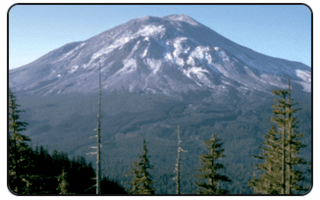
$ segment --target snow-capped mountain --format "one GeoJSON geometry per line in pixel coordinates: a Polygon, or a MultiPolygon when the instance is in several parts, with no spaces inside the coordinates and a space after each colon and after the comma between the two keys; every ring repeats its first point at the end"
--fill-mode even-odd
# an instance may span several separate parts
{"type": "MultiPolygon", "coordinates": [[[[188,150],[184,164],[189,169],[185,172],[191,177],[198,166],[198,156],[204,152],[203,140],[210,139],[214,132],[223,140],[228,167],[226,173],[232,174],[237,171],[230,189],[247,185],[247,174],[252,174],[252,167],[256,160],[251,156],[259,151],[258,146],[271,126],[269,122],[272,114],[272,100],[271,89],[287,88],[288,78],[291,79],[293,100],[299,103],[299,132],[306,132],[305,144],[310,144],[304,154],[308,161],[311,160],[312,117],[311,90],[311,69],[304,64],[266,56],[232,42],[204,25],[185,15],[173,15],[160,18],[149,16],[132,20],[122,25],[113,28],[84,41],[70,43],[50,52],[29,64],[9,71],[9,87],[17,95],[18,103],[25,112],[20,113],[21,120],[28,123],[27,130],[23,133],[31,138],[32,143],[48,147],[50,153],[53,149],[64,152],[71,156],[84,156],[89,162],[96,163],[96,157],[86,156],[92,146],[96,146],[96,139],[91,137],[96,133],[92,130],[97,126],[99,74],[99,63],[101,67],[102,94],[101,99],[101,139],[103,156],[102,165],[109,169],[101,172],[112,180],[127,182],[126,172],[132,164],[132,160],[140,154],[142,139],[147,140],[152,161],[157,168],[155,177],[160,177],[156,183],[157,193],[171,193],[170,189],[163,189],[162,184],[172,188],[168,180],[173,173],[170,166],[174,166],[175,158],[168,156],[176,153],[177,128],[179,124],[183,144],[188,150]],[[248,170],[243,172],[238,169],[248,170]]],[[[196,190],[186,185],[190,191],[196,190]]]]}
{"type": "Polygon", "coordinates": [[[267,92],[275,88],[287,88],[287,78],[291,79],[293,87],[311,93],[311,69],[304,64],[271,57],[261,54],[232,42],[204,25],[185,15],[172,15],[160,18],[148,16],[132,20],[122,25],[113,28],[84,41],[70,43],[50,52],[31,63],[9,71],[9,85],[12,90],[24,92],[31,94],[49,95],[67,93],[89,93],[98,90],[98,66],[101,65],[101,73],[102,87],[104,91],[121,91],[153,93],[163,93],[169,95],[175,92],[183,92],[200,89],[211,90],[219,93],[234,88],[242,93],[252,90],[267,92]]]}

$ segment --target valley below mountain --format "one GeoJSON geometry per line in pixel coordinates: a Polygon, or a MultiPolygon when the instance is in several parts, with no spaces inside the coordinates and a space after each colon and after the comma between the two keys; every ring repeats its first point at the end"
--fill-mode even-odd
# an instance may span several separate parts
{"type": "MultiPolygon", "coordinates": [[[[201,94],[192,94],[186,95],[186,99],[174,98],[166,96],[153,94],[114,94],[102,94],[101,121],[102,160],[103,174],[124,184],[130,180],[124,175],[129,172],[133,160],[141,155],[142,147],[142,141],[146,138],[151,163],[156,167],[151,173],[155,179],[161,179],[156,183],[157,193],[173,193],[174,181],[170,180],[174,177],[174,167],[177,151],[177,126],[180,125],[181,146],[189,152],[183,154],[182,172],[186,185],[182,191],[189,193],[196,189],[192,181],[199,165],[198,155],[205,153],[205,147],[202,141],[207,140],[215,133],[223,140],[226,158],[222,162],[228,165],[225,173],[232,175],[233,181],[238,180],[241,186],[231,183],[234,193],[245,192],[253,192],[245,185],[252,177],[253,166],[256,160],[252,155],[260,153],[258,146],[263,142],[263,136],[271,127],[270,117],[272,116],[272,95],[268,96],[265,100],[249,98],[236,101],[232,100],[228,103],[206,97],[202,101],[190,98],[195,95],[198,99],[201,94]]],[[[18,96],[19,102],[25,111],[20,118],[29,123],[28,128],[25,134],[31,137],[33,146],[40,144],[46,146],[50,153],[54,149],[68,153],[70,157],[79,155],[84,156],[90,162],[95,163],[97,156],[90,156],[86,154],[95,150],[89,147],[94,147],[97,143],[94,130],[97,126],[98,93],[90,95],[65,95],[49,98],[24,95],[18,96]]],[[[307,133],[302,140],[304,144],[310,144],[300,152],[307,160],[311,160],[311,102],[300,101],[299,121],[300,125],[299,131],[307,133]]]]}

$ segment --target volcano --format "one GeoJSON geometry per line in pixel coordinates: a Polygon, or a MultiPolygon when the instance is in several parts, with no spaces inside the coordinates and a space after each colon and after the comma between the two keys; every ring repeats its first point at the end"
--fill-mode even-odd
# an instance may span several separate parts
{"type": "MultiPolygon", "coordinates": [[[[257,154],[264,135],[269,130],[273,99],[272,90],[287,88],[290,79],[293,99],[299,102],[300,110],[298,116],[300,123],[299,131],[306,133],[303,142],[308,147],[300,152],[307,160],[311,160],[311,68],[301,63],[267,56],[235,43],[186,15],[171,15],[160,18],[148,16],[133,20],[108,30],[84,41],[70,43],[48,53],[36,60],[21,67],[9,70],[9,88],[17,95],[18,103],[25,112],[21,113],[20,118],[29,124],[24,134],[31,138],[33,144],[45,145],[49,151],[54,149],[66,152],[70,156],[85,156],[96,143],[96,139],[89,139],[95,134],[93,130],[97,125],[99,90],[99,65],[101,69],[101,139],[103,156],[101,165],[108,170],[102,172],[112,180],[130,182],[126,175],[132,165],[132,159],[138,158],[141,152],[143,139],[146,139],[148,150],[151,156],[150,161],[155,167],[150,173],[156,181],[155,186],[157,194],[174,194],[175,184],[172,180],[174,167],[176,160],[177,126],[180,126],[181,141],[182,148],[187,150],[181,169],[183,180],[181,193],[193,193],[195,188],[193,177],[198,165],[198,155],[204,153],[205,147],[201,140],[208,140],[214,132],[222,139],[226,157],[224,161],[228,166],[225,172],[234,181],[227,186],[231,194],[244,193],[248,194],[254,192],[246,186],[254,171],[253,166],[256,160],[251,154],[257,154]]],[[[95,157],[85,157],[88,161],[95,162],[95,157]]]]}
{"type": "Polygon", "coordinates": [[[15,91],[22,91],[28,94],[50,95],[70,93],[89,93],[98,89],[97,78],[99,63],[101,67],[102,89],[107,92],[114,91],[119,91],[172,94],[179,92],[186,92],[190,90],[207,90],[217,94],[235,89],[241,93],[254,90],[268,92],[276,88],[286,88],[288,78],[292,81],[293,87],[307,92],[311,92],[311,69],[304,64],[271,57],[261,54],[232,42],[204,25],[185,15],[172,15],[160,18],[148,16],[132,20],[124,24],[111,29],[84,41],[70,43],[50,52],[31,63],[16,69],[10,70],[9,77],[10,88],[15,91]]]}

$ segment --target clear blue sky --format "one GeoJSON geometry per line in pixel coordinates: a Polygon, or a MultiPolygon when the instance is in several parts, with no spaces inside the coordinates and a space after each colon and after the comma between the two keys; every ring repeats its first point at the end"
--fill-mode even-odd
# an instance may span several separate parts
{"type": "Polygon", "coordinates": [[[17,5],[12,7],[9,13],[9,68],[15,68],[31,62],[43,55],[67,43],[85,40],[115,26],[125,23],[130,20],[148,15],[160,17],[172,14],[184,14],[188,15],[197,21],[209,27],[232,41],[261,53],[274,57],[283,58],[289,60],[301,62],[311,67],[311,12],[308,7],[301,5],[120,5],[118,6],[112,5],[17,5]]]}

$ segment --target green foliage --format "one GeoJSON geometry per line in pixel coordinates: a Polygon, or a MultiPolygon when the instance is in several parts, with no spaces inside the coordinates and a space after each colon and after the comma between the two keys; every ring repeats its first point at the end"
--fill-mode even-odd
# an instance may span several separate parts
{"type": "Polygon", "coordinates": [[[277,103],[272,106],[274,115],[271,119],[277,126],[273,125],[269,131],[265,136],[265,139],[262,146],[259,147],[262,151],[256,158],[263,162],[257,165],[259,177],[254,177],[252,181],[249,182],[249,186],[254,188],[255,193],[266,194],[293,194],[294,192],[307,191],[308,189],[302,186],[300,182],[304,180],[303,173],[300,166],[308,164],[299,154],[299,151],[306,146],[300,140],[304,135],[304,133],[297,132],[297,117],[292,117],[292,115],[301,109],[293,109],[292,106],[296,105],[291,98],[290,82],[287,90],[281,90],[273,91],[273,94],[280,97],[280,99],[273,99],[277,103]]]}
{"type": "Polygon", "coordinates": [[[255,158],[266,161],[258,165],[256,165],[258,169],[262,170],[266,173],[261,174],[259,178],[257,178],[255,173],[253,180],[249,182],[249,186],[254,188],[255,193],[268,194],[280,194],[282,187],[282,162],[281,164],[282,159],[282,155],[281,140],[277,136],[276,126],[275,128],[274,124],[269,131],[265,136],[265,139],[262,146],[259,148],[263,151],[258,156],[254,156],[255,158]]]}
{"type": "MultiPolygon", "coordinates": [[[[108,104],[102,104],[102,143],[106,149],[106,159],[102,159],[102,169],[105,176],[120,183],[126,188],[131,187],[126,183],[132,180],[124,175],[132,168],[132,159],[140,156],[140,142],[144,136],[148,142],[148,153],[151,157],[150,162],[154,165],[154,169],[149,171],[151,175],[157,182],[153,184],[156,194],[175,194],[176,182],[172,180],[175,175],[174,168],[176,161],[176,156],[176,128],[179,123],[182,134],[183,147],[188,148],[188,154],[181,154],[185,158],[181,167],[181,193],[188,194],[193,194],[197,187],[194,183],[194,178],[199,161],[198,156],[205,152],[205,145],[200,141],[209,139],[213,131],[219,132],[219,136],[224,142],[224,153],[226,157],[219,161],[226,167],[218,172],[232,178],[232,182],[220,182],[221,188],[228,190],[230,194],[253,194],[253,189],[247,186],[247,182],[252,178],[253,166],[256,161],[252,154],[258,155],[259,149],[257,144],[261,144],[264,139],[263,135],[270,129],[270,124],[266,123],[272,115],[272,96],[265,95],[264,101],[258,100],[252,96],[248,95],[246,100],[239,102],[226,104],[221,97],[221,104],[217,103],[216,98],[200,102],[184,101],[167,96],[144,94],[110,94],[104,93],[101,98],[108,104]]],[[[47,146],[51,153],[54,149],[66,152],[70,155],[86,155],[89,146],[95,146],[96,140],[88,140],[88,133],[92,133],[92,127],[96,126],[97,94],[80,96],[71,94],[38,98],[35,94],[31,96],[17,93],[18,100],[25,112],[19,113],[21,118],[29,123],[28,128],[24,133],[32,138],[32,142],[47,146]]],[[[307,133],[301,140],[302,144],[311,144],[311,113],[310,94],[292,93],[293,98],[299,101],[302,110],[298,112],[300,124],[299,130],[307,133]]],[[[297,183],[310,188],[311,180],[311,173],[302,166],[296,166],[309,180],[297,183]]],[[[304,148],[298,154],[307,160],[311,160],[311,145],[304,148]]],[[[66,171],[71,182],[81,182],[81,176],[70,177],[72,169],[66,171]]],[[[96,157],[86,157],[86,161],[95,162],[96,157]]],[[[94,185],[96,181],[92,181],[84,190],[94,185]]],[[[56,176],[61,175],[61,166],[59,166],[56,176]]],[[[56,183],[56,188],[58,184],[56,178],[51,180],[56,183]]],[[[52,169],[51,165],[46,165],[48,169],[52,169]]],[[[262,173],[257,172],[257,177],[262,173]]]]}
{"type": "MultiPolygon", "coordinates": [[[[30,149],[31,152],[29,157],[33,165],[26,170],[21,172],[25,177],[25,173],[28,174],[28,182],[23,186],[18,189],[20,193],[18,194],[95,194],[95,185],[96,183],[94,179],[96,175],[91,163],[86,162],[85,158],[77,156],[70,160],[65,152],[61,152],[53,151],[52,155],[49,155],[47,151],[41,146],[36,146],[34,150],[30,149]]],[[[116,182],[108,179],[104,177],[101,183],[101,188],[102,194],[126,194],[126,190],[116,182]]],[[[9,181],[12,181],[11,176],[9,176],[9,181]]]]}
{"type": "Polygon", "coordinates": [[[154,190],[156,190],[150,185],[156,182],[152,181],[152,177],[151,176],[147,170],[149,169],[153,169],[153,166],[149,163],[149,159],[148,158],[146,144],[145,140],[143,140],[143,152],[139,159],[134,161],[133,163],[133,167],[129,175],[133,174],[134,177],[132,181],[129,183],[132,187],[132,189],[129,189],[130,194],[154,194],[154,190]]]}
{"type": "MultiPolygon", "coordinates": [[[[8,149],[9,156],[8,157],[8,177],[9,187],[12,192],[16,194],[95,194],[94,186],[96,182],[92,179],[95,178],[95,173],[91,163],[87,164],[85,159],[79,156],[70,160],[66,153],[54,150],[51,156],[43,146],[36,146],[35,150],[26,143],[31,140],[26,136],[20,133],[25,130],[28,124],[19,120],[20,118],[19,113],[24,111],[17,109],[20,107],[16,102],[16,97],[9,90],[9,126],[8,149]]],[[[110,181],[104,177],[102,189],[104,193],[109,194],[115,191],[122,193],[126,193],[124,189],[117,183],[113,181],[110,181]]]]}
{"type": "Polygon", "coordinates": [[[57,177],[59,184],[58,188],[56,189],[61,192],[58,193],[61,194],[71,194],[73,193],[69,193],[69,186],[70,184],[68,182],[66,176],[67,178],[67,172],[66,174],[63,168],[62,173],[61,175],[57,177]]]}
{"type": "Polygon", "coordinates": [[[210,140],[203,142],[206,144],[206,148],[209,152],[199,156],[201,166],[202,167],[197,170],[201,173],[196,175],[200,179],[202,179],[195,183],[198,187],[198,188],[195,193],[202,194],[226,194],[229,192],[228,191],[219,187],[219,183],[220,181],[231,182],[231,181],[227,176],[218,174],[218,170],[225,168],[224,167],[224,165],[218,162],[217,162],[219,158],[222,158],[226,156],[223,154],[224,150],[222,147],[223,143],[219,143],[220,139],[218,139],[215,133],[210,140]]]}
{"type": "Polygon", "coordinates": [[[25,172],[30,168],[32,164],[29,159],[30,155],[30,151],[27,142],[31,140],[26,136],[20,133],[26,129],[27,123],[20,121],[19,113],[24,111],[17,109],[21,106],[16,103],[16,98],[14,94],[9,90],[9,136],[8,140],[9,158],[8,157],[9,163],[9,186],[12,192],[19,194],[24,192],[22,191],[28,191],[30,186],[30,182],[29,178],[30,174],[25,172]]]}

